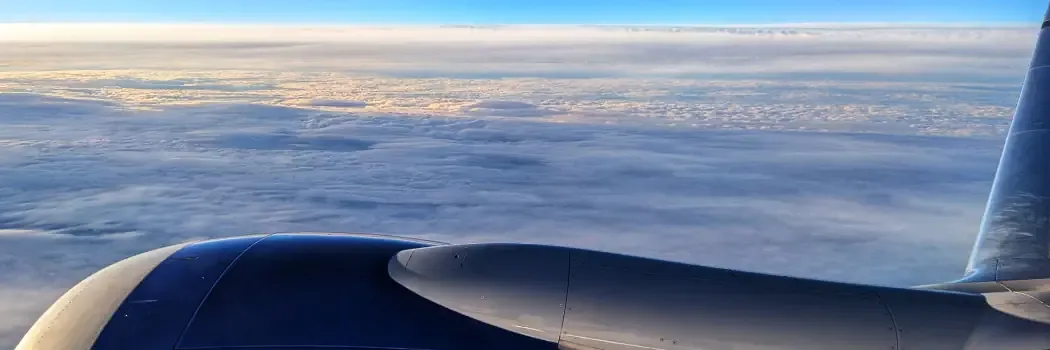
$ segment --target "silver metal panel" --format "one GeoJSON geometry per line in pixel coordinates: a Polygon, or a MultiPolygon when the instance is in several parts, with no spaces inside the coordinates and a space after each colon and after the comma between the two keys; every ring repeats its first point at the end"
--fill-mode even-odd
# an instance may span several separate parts
{"type": "Polygon", "coordinates": [[[452,245],[415,249],[399,252],[390,262],[387,269],[393,279],[410,290],[425,298],[454,311],[506,330],[557,343],[563,318],[568,274],[568,249],[541,246],[510,244],[485,244],[481,245],[452,245]]]}
{"type": "Polygon", "coordinates": [[[1015,280],[998,282],[999,287],[1003,289],[1002,291],[983,293],[988,305],[1001,312],[1023,319],[1039,323],[1050,324],[1050,287],[1050,279],[1033,279],[1031,280],[1015,280]]]}
{"type": "Polygon", "coordinates": [[[597,252],[573,251],[568,305],[561,341],[565,349],[635,350],[642,349],[762,350],[785,349],[830,350],[853,349],[894,349],[897,345],[894,325],[886,307],[879,300],[872,288],[724,270],[597,252]]]}
{"type": "Polygon", "coordinates": [[[388,270],[392,278],[414,292],[447,308],[501,328],[558,342],[562,349],[616,349],[791,350],[892,349],[897,347],[896,331],[888,310],[875,293],[880,288],[749,273],[613,254],[558,247],[505,244],[479,244],[422,248],[404,251],[389,261],[388,270]],[[561,309],[567,295],[567,309],[561,309]]]}
{"type": "Polygon", "coordinates": [[[102,330],[129,293],[159,264],[169,256],[188,244],[186,243],[162,248],[137,255],[116,263],[97,272],[79,283],[58,299],[35,323],[16,347],[17,350],[89,350],[102,330]]]}

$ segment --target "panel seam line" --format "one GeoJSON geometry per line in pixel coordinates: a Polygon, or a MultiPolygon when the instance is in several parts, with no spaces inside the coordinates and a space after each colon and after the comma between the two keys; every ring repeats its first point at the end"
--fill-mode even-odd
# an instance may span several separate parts
{"type": "Polygon", "coordinates": [[[882,295],[877,292],[876,291],[875,295],[880,304],[885,308],[890,319],[892,325],[896,343],[896,350],[902,350],[901,344],[900,333],[900,329],[897,323],[894,315],[890,306],[883,299],[882,295]]]}
{"type": "Polygon", "coordinates": [[[570,289],[571,282],[572,264],[572,252],[567,252],[567,265],[566,282],[565,293],[563,302],[562,307],[562,314],[561,323],[557,340],[557,343],[561,344],[563,334],[565,334],[565,323],[566,317],[568,310],[568,300],[570,289]]]}
{"type": "Polygon", "coordinates": [[[254,242],[237,255],[218,276],[200,302],[173,346],[172,350],[179,349],[181,342],[206,301],[212,293],[217,285],[225,275],[239,260],[244,254],[257,244],[276,234],[277,233],[270,233],[254,242]]]}

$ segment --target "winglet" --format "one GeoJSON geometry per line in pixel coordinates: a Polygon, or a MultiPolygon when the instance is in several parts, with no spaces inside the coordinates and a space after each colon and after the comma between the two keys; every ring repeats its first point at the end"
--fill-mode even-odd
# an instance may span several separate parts
{"type": "Polygon", "coordinates": [[[1048,6],[1048,9],[1045,15],[1044,16],[1044,20],[1042,24],[1041,29],[1044,29],[1050,26],[1050,6],[1048,6]]]}
{"type": "Polygon", "coordinates": [[[1046,278],[1050,277],[1050,8],[1044,20],[1007,137],[980,229],[964,278],[958,282],[981,282],[1046,278]]]}

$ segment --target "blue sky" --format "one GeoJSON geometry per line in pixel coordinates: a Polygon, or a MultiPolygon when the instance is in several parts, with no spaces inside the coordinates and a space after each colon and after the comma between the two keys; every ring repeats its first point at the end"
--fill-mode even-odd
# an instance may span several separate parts
{"type": "Polygon", "coordinates": [[[140,0],[0,0],[0,21],[67,22],[186,22],[325,23],[458,23],[468,24],[513,23],[658,23],[691,24],[836,22],[908,22],[1027,23],[1040,21],[1046,6],[1047,0],[377,0],[176,0],[162,1],[140,0]]]}

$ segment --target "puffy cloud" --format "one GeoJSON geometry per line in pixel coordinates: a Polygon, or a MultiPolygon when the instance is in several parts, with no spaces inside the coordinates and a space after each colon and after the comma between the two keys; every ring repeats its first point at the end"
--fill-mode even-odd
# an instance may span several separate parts
{"type": "MultiPolygon", "coordinates": [[[[105,237],[136,231],[148,243],[166,243],[197,237],[264,231],[312,230],[367,231],[438,235],[452,241],[482,237],[491,240],[545,239],[553,243],[586,241],[598,235],[607,242],[596,247],[628,248],[644,237],[636,232],[662,232],[700,241],[686,249],[654,246],[636,252],[710,263],[733,261],[694,255],[703,243],[728,239],[717,231],[767,235],[753,225],[769,225],[781,232],[765,239],[792,245],[805,240],[789,234],[864,236],[879,230],[883,240],[943,242],[944,236],[912,237],[911,232],[888,230],[881,214],[923,217],[979,209],[996,155],[998,140],[854,134],[807,134],[747,131],[639,129],[605,126],[466,119],[441,119],[315,112],[276,107],[233,105],[228,106],[172,108],[140,117],[116,112],[77,122],[37,120],[48,128],[5,128],[4,139],[24,142],[7,154],[17,166],[3,176],[8,207],[3,210],[2,227],[63,236],[105,237]],[[965,188],[974,203],[945,205],[931,200],[957,198],[965,188]],[[793,210],[812,207],[812,213],[793,210]]],[[[849,274],[828,277],[913,282],[910,277],[849,274]]],[[[17,113],[19,108],[32,109],[33,95],[24,95],[27,102],[4,112],[17,113]]],[[[796,274],[827,273],[814,270],[797,270],[796,274]]],[[[968,246],[967,236],[955,241],[968,246]]]]}
{"type": "Polygon", "coordinates": [[[0,113],[34,117],[3,120],[0,135],[6,171],[0,173],[0,225],[1,307],[9,317],[0,326],[8,344],[66,287],[100,267],[140,251],[192,239],[274,231],[358,231],[400,234],[454,242],[516,241],[568,245],[719,266],[848,281],[906,285],[951,279],[961,272],[995,164],[999,139],[866,134],[688,130],[458,118],[322,112],[272,106],[231,104],[165,108],[160,111],[128,111],[92,101],[15,94],[3,96],[0,113]]]}
{"type": "Polygon", "coordinates": [[[320,99],[315,99],[309,101],[306,105],[317,107],[336,107],[357,108],[366,107],[367,103],[363,101],[342,100],[320,99]]]}
{"type": "Polygon", "coordinates": [[[66,288],[101,267],[144,250],[195,239],[274,231],[359,231],[398,234],[454,242],[517,241],[575,246],[732,268],[866,283],[909,285],[948,280],[959,276],[973,240],[1035,30],[1011,28],[789,27],[649,27],[319,28],[141,25],[84,25],[4,24],[0,26],[0,93],[0,108],[0,280],[0,347],[15,343],[36,316],[66,288]]]}
{"type": "Polygon", "coordinates": [[[119,105],[131,109],[157,109],[172,105],[219,104],[234,102],[336,111],[382,112],[447,117],[524,117],[552,121],[660,125],[706,128],[857,131],[936,134],[941,135],[997,135],[1004,131],[1017,96],[1016,84],[979,82],[840,81],[724,79],[714,80],[658,78],[601,78],[579,79],[509,78],[497,79],[399,78],[338,74],[282,73],[278,75],[255,71],[189,71],[173,70],[162,72],[136,70],[94,71],[0,72],[0,89],[36,92],[119,105]],[[222,86],[227,88],[199,89],[176,86],[167,89],[155,88],[169,81],[195,81],[197,85],[222,86]],[[150,88],[112,87],[111,81],[138,81],[150,88]],[[234,88],[254,86],[259,89],[234,88]]]}
{"type": "Polygon", "coordinates": [[[466,115],[483,116],[525,117],[539,117],[560,114],[560,112],[539,107],[532,103],[517,101],[493,100],[487,100],[468,104],[460,108],[466,115]]]}

